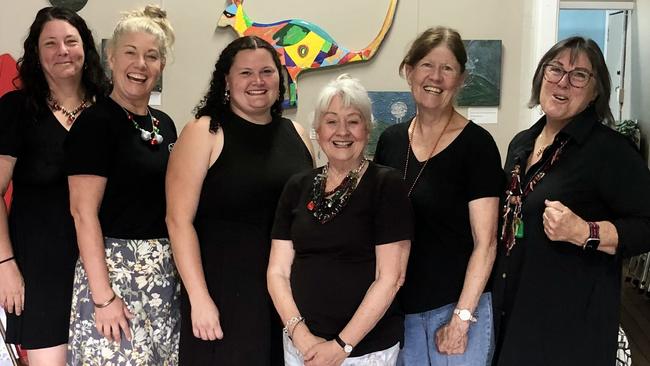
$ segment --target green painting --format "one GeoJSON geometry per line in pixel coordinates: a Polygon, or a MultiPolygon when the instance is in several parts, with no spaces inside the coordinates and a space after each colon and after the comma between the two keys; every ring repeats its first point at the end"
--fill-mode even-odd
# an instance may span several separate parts
{"type": "Polygon", "coordinates": [[[500,100],[501,65],[502,55],[502,42],[499,40],[468,40],[464,41],[468,56],[466,67],[467,74],[465,82],[457,98],[457,105],[462,106],[499,106],[500,100]]]}

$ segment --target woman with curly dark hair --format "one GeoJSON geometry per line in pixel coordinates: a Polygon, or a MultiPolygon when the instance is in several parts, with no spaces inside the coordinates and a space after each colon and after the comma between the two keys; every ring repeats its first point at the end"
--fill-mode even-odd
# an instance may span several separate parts
{"type": "Polygon", "coordinates": [[[4,199],[0,201],[0,304],[7,312],[7,341],[27,348],[30,365],[64,365],[70,312],[73,274],[77,251],[73,221],[69,211],[67,179],[63,167],[63,142],[76,119],[96,98],[105,94],[108,87],[91,32],[82,18],[72,11],[56,7],[45,7],[38,12],[24,43],[24,53],[18,64],[21,85],[18,90],[7,94],[0,100],[0,195],[4,195],[11,179],[14,183],[12,210],[7,217],[4,199]]]}
{"type": "Polygon", "coordinates": [[[270,232],[279,196],[286,181],[292,174],[312,168],[311,145],[301,126],[281,116],[281,103],[284,87],[278,55],[271,45],[258,37],[243,37],[235,40],[224,49],[216,63],[209,91],[196,110],[195,120],[185,126],[171,155],[167,173],[167,224],[177,267],[182,278],[180,358],[181,365],[282,365],[281,323],[274,311],[267,291],[265,274],[270,250],[270,232]]]}

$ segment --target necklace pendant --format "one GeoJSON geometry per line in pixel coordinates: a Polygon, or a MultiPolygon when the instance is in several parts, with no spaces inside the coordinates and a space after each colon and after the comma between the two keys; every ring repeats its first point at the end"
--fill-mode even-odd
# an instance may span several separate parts
{"type": "Polygon", "coordinates": [[[518,217],[514,219],[515,238],[520,239],[524,237],[524,223],[522,219],[518,217]]]}
{"type": "Polygon", "coordinates": [[[141,133],[141,135],[140,136],[143,141],[149,141],[152,139],[151,132],[147,131],[143,129],[140,129],[141,133]]]}
{"type": "Polygon", "coordinates": [[[307,204],[307,206],[306,206],[309,211],[314,211],[315,206],[316,206],[313,200],[310,200],[307,204]]]}
{"type": "Polygon", "coordinates": [[[155,133],[154,132],[154,136],[153,140],[156,141],[156,144],[161,144],[163,141],[163,136],[161,134],[155,133]]]}

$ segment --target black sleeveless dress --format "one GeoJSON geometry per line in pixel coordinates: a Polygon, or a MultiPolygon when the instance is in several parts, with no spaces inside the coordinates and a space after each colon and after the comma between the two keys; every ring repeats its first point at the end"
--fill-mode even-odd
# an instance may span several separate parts
{"type": "Polygon", "coordinates": [[[194,223],[199,239],[202,264],[209,292],[220,312],[220,321],[224,336],[222,340],[204,341],[194,337],[192,331],[190,303],[186,291],[182,290],[181,317],[180,365],[227,365],[246,366],[283,365],[281,322],[274,309],[266,285],[266,272],[270,249],[270,233],[278,200],[285,183],[291,175],[312,168],[312,160],[308,150],[289,119],[277,118],[267,125],[258,125],[247,121],[230,112],[221,124],[224,135],[224,147],[218,159],[208,171],[204,181],[194,223]]]}

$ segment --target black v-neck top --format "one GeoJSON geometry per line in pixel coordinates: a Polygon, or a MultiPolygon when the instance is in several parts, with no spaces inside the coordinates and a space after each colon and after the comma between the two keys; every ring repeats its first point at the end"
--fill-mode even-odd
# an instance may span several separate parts
{"type": "MultiPolygon", "coordinates": [[[[410,195],[415,215],[415,237],[412,246],[405,284],[399,294],[405,313],[418,313],[431,310],[457,301],[462,290],[469,259],[474,247],[469,218],[469,201],[487,197],[499,197],[503,191],[504,179],[498,149],[492,137],[485,129],[470,121],[456,138],[443,150],[429,160],[410,195]]],[[[375,162],[397,168],[403,174],[409,141],[408,128],[410,121],[389,127],[381,135],[377,145],[375,162]]],[[[420,163],[411,152],[405,184],[410,188],[425,162],[420,163]]]]}
{"type": "MultiPolygon", "coordinates": [[[[177,137],[176,128],[170,117],[163,112],[150,107],[151,115],[159,120],[159,132],[163,137],[163,143],[154,147],[140,138],[140,131],[136,130],[122,107],[110,98],[102,98],[84,112],[73,125],[65,144],[66,172],[68,176],[77,175],[94,175],[108,178],[99,213],[99,218],[104,236],[127,239],[150,239],[167,237],[167,231],[164,219],[166,210],[165,189],[165,175],[169,154],[177,137]]],[[[152,131],[152,120],[149,115],[140,116],[134,115],[135,121],[145,130],[152,131]]]]}

